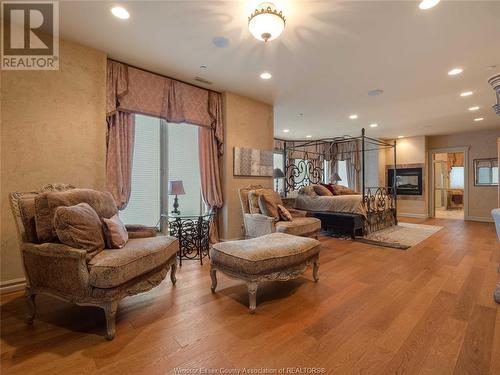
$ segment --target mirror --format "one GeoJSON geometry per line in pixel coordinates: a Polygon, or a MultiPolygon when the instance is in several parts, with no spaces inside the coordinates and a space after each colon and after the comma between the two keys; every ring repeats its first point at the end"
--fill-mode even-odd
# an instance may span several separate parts
{"type": "Polygon", "coordinates": [[[490,158],[486,159],[474,159],[474,186],[498,186],[498,158],[490,158]]]}

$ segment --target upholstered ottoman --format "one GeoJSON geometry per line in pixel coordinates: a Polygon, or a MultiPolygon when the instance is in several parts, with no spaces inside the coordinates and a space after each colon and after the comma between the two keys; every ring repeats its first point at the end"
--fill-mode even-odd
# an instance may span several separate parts
{"type": "Polygon", "coordinates": [[[320,242],[312,238],[300,237],[282,233],[274,233],[247,240],[222,242],[215,244],[210,251],[211,267],[212,292],[215,292],[217,285],[216,271],[218,270],[231,277],[241,279],[247,282],[249,297],[249,305],[250,313],[255,313],[258,282],[269,281],[285,281],[297,278],[305,271],[308,265],[313,264],[313,279],[318,282],[320,242]]]}

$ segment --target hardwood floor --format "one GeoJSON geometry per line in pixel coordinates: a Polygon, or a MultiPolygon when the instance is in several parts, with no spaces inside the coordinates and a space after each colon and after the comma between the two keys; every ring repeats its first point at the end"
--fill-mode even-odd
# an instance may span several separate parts
{"type": "MultiPolygon", "coordinates": [[[[264,368],[271,369],[312,367],[325,369],[325,373],[342,374],[500,374],[500,305],[495,304],[492,295],[497,281],[498,245],[493,224],[445,220],[404,220],[445,226],[445,228],[423,242],[406,251],[378,247],[352,241],[323,237],[319,283],[313,283],[310,270],[301,278],[290,282],[264,284],[259,288],[256,315],[248,314],[247,288],[242,282],[220,275],[217,294],[211,294],[208,265],[201,267],[195,262],[186,262],[178,272],[178,281],[174,288],[167,279],[151,292],[123,300],[118,309],[116,338],[110,342],[104,340],[105,324],[103,312],[98,309],[74,306],[45,296],[37,296],[38,316],[31,328],[23,323],[25,305],[21,293],[2,296],[1,317],[1,374],[27,374],[42,373],[61,374],[84,373],[121,374],[137,373],[154,374],[175,373],[175,368],[264,368]]],[[[286,369],[285,373],[298,373],[286,369]]]]}

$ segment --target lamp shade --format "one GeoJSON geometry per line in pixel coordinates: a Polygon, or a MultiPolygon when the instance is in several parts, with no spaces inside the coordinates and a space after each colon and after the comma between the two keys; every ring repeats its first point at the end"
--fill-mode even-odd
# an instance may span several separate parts
{"type": "Polygon", "coordinates": [[[185,193],[183,185],[183,183],[180,179],[179,181],[169,181],[169,185],[168,194],[171,195],[184,195],[185,193]]]}
{"type": "Polygon", "coordinates": [[[342,180],[338,173],[334,173],[331,178],[331,181],[334,182],[342,181],[342,180]]]}
{"type": "Polygon", "coordinates": [[[280,168],[275,168],[273,171],[273,178],[284,178],[285,176],[283,172],[280,168]]]}

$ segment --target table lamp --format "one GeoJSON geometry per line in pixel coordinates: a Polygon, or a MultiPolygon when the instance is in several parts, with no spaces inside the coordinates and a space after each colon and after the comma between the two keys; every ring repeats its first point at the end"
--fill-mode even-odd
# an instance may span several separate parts
{"type": "Polygon", "coordinates": [[[332,176],[330,180],[331,180],[332,183],[336,184],[340,181],[342,181],[342,180],[338,173],[335,172],[332,176]]]}
{"type": "Polygon", "coordinates": [[[274,168],[273,173],[273,177],[276,181],[275,186],[275,191],[278,192],[278,179],[282,178],[286,177],[285,176],[283,172],[280,168],[274,168]]]}
{"type": "Polygon", "coordinates": [[[183,183],[180,179],[179,181],[169,181],[169,185],[168,194],[171,195],[175,195],[173,207],[174,207],[174,210],[170,212],[178,215],[180,214],[178,201],[178,195],[184,195],[185,193],[183,185],[183,183]]]}

